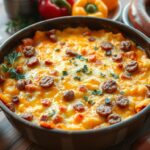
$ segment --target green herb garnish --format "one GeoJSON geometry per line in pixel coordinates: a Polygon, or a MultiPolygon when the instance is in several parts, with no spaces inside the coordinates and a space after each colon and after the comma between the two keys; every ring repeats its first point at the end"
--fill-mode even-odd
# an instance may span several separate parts
{"type": "Polygon", "coordinates": [[[88,96],[85,96],[83,97],[86,102],[91,105],[94,105],[96,103],[92,100],[89,100],[88,96]]]}
{"type": "Polygon", "coordinates": [[[89,71],[88,67],[86,66],[88,65],[84,65],[82,69],[82,72],[88,75],[92,74],[92,70],[89,71]]]}
{"type": "Polygon", "coordinates": [[[66,71],[62,71],[62,75],[65,76],[69,75],[68,74],[68,72],[66,71]]]}
{"type": "Polygon", "coordinates": [[[94,46],[94,49],[95,51],[99,49],[97,46],[94,46]]]}
{"type": "Polygon", "coordinates": [[[10,77],[18,80],[20,79],[24,79],[26,77],[24,75],[16,72],[16,69],[7,67],[7,65],[3,64],[1,65],[2,69],[3,72],[8,72],[10,75],[10,77]]]}
{"type": "Polygon", "coordinates": [[[6,64],[2,64],[1,66],[2,68],[3,73],[4,72],[8,72],[9,69],[6,64]]]}
{"type": "Polygon", "coordinates": [[[99,95],[99,96],[103,94],[102,91],[98,90],[94,90],[93,92],[92,90],[92,95],[99,95]]]}
{"type": "Polygon", "coordinates": [[[119,79],[119,75],[116,74],[111,72],[110,74],[113,78],[118,79],[119,79]]]}
{"type": "Polygon", "coordinates": [[[78,69],[77,71],[76,69],[76,73],[78,73],[82,72],[82,69],[78,69]]]}
{"type": "Polygon", "coordinates": [[[93,105],[96,103],[92,100],[90,100],[89,99],[88,104],[93,105]]]}
{"type": "Polygon", "coordinates": [[[88,75],[92,74],[92,70],[89,71],[88,66],[86,65],[84,65],[83,68],[77,70],[76,73],[82,72],[83,73],[88,75]]]}
{"type": "Polygon", "coordinates": [[[5,56],[4,60],[5,58],[5,61],[9,64],[9,68],[6,64],[3,64],[1,65],[2,71],[6,73],[6,72],[10,74],[10,77],[18,80],[21,79],[25,78],[25,76],[23,74],[17,73],[16,69],[12,67],[14,63],[17,59],[17,58],[21,56],[21,53],[18,53],[14,51],[15,52],[13,52],[7,56],[5,56]]]}
{"type": "Polygon", "coordinates": [[[92,74],[92,70],[89,71],[85,74],[90,75],[92,74]]]}
{"type": "Polygon", "coordinates": [[[74,80],[81,81],[81,78],[77,76],[76,77],[75,75],[74,80]]]}
{"type": "Polygon", "coordinates": [[[84,99],[87,103],[88,99],[88,96],[84,96],[84,99]]]}
{"type": "Polygon", "coordinates": [[[15,52],[10,53],[7,57],[6,55],[4,59],[10,64],[13,64],[17,59],[17,58],[21,56],[21,53],[18,53],[14,51],[15,52]]]}
{"type": "Polygon", "coordinates": [[[53,117],[56,113],[57,112],[53,109],[48,112],[48,117],[53,117]]]}
{"type": "Polygon", "coordinates": [[[74,66],[78,66],[77,62],[73,62],[74,66]]]}
{"type": "Polygon", "coordinates": [[[100,76],[104,78],[105,77],[107,76],[105,74],[101,72],[100,75],[100,76]]]}
{"type": "Polygon", "coordinates": [[[83,61],[87,61],[89,60],[81,55],[77,55],[76,58],[83,61]]]}
{"type": "Polygon", "coordinates": [[[12,68],[9,68],[8,72],[10,73],[10,77],[13,78],[18,79],[16,80],[23,79],[26,77],[24,75],[16,72],[16,69],[12,68]]]}
{"type": "Polygon", "coordinates": [[[82,69],[83,74],[84,73],[87,73],[88,72],[88,68],[87,65],[84,65],[82,69]]]}
{"type": "Polygon", "coordinates": [[[59,52],[61,50],[58,48],[53,49],[57,52],[59,52]]]}

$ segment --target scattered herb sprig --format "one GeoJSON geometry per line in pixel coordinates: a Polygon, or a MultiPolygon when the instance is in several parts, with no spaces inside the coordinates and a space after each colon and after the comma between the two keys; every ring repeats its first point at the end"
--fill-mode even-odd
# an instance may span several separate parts
{"type": "Polygon", "coordinates": [[[96,46],[94,46],[94,50],[97,51],[99,48],[96,46]]]}
{"type": "Polygon", "coordinates": [[[92,73],[91,69],[90,71],[87,65],[84,65],[83,68],[77,70],[76,73],[82,72],[83,73],[88,75],[92,74],[92,73]]]}
{"type": "Polygon", "coordinates": [[[48,117],[53,117],[56,113],[57,112],[53,109],[51,109],[48,113],[48,117]]]}
{"type": "Polygon", "coordinates": [[[99,90],[93,90],[92,93],[92,95],[99,95],[99,96],[103,94],[103,92],[99,90]]]}
{"type": "Polygon", "coordinates": [[[4,64],[1,65],[2,71],[6,73],[9,73],[10,74],[10,78],[13,78],[19,80],[19,79],[23,79],[26,77],[24,75],[17,72],[15,68],[13,68],[13,66],[14,62],[18,59],[17,58],[21,56],[21,53],[18,53],[14,51],[15,52],[13,52],[10,54],[6,56],[4,57],[6,58],[4,58],[8,65],[4,64]],[[8,66],[9,64],[9,68],[8,66]]]}
{"type": "Polygon", "coordinates": [[[7,67],[5,64],[2,64],[1,67],[2,67],[2,71],[6,73],[6,72],[10,74],[10,77],[18,80],[20,79],[24,79],[25,77],[23,74],[17,73],[16,69],[7,67]]]}
{"type": "Polygon", "coordinates": [[[107,76],[103,73],[101,72],[100,72],[100,76],[104,78],[107,76]]]}
{"type": "Polygon", "coordinates": [[[74,80],[81,81],[81,78],[79,76],[75,76],[74,79],[74,80]]]}
{"type": "Polygon", "coordinates": [[[89,60],[81,55],[77,55],[76,58],[83,61],[87,61],[89,60]]]}
{"type": "Polygon", "coordinates": [[[62,75],[65,76],[69,75],[68,74],[68,72],[66,71],[62,71],[62,75]]]}
{"type": "Polygon", "coordinates": [[[110,72],[110,74],[113,78],[118,79],[119,79],[119,75],[118,75],[114,73],[110,72]]]}
{"type": "Polygon", "coordinates": [[[92,100],[90,100],[88,96],[84,96],[84,99],[88,104],[93,105],[96,103],[92,100]]]}
{"type": "Polygon", "coordinates": [[[21,56],[21,53],[18,53],[14,51],[13,52],[6,56],[5,57],[4,59],[9,63],[7,64],[11,64],[12,65],[17,59],[17,58],[21,56]]]}

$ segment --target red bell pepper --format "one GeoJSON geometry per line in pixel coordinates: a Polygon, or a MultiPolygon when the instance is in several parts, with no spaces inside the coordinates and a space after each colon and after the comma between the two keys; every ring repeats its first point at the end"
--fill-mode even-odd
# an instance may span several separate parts
{"type": "Polygon", "coordinates": [[[57,17],[66,16],[71,14],[71,8],[74,2],[74,0],[39,0],[38,2],[38,6],[39,12],[42,18],[43,17],[44,19],[48,19],[57,17]]]}

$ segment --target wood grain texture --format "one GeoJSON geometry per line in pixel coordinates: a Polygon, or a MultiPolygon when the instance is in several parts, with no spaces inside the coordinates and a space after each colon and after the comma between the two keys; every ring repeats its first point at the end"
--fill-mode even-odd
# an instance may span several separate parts
{"type": "MultiPolygon", "coordinates": [[[[39,147],[36,145],[32,143],[23,137],[9,122],[4,115],[2,111],[0,111],[0,150],[44,150],[43,148],[39,147]]],[[[137,136],[132,137],[126,141],[122,143],[121,144],[111,148],[111,150],[127,150],[131,149],[131,145],[137,138],[137,137],[142,135],[149,131],[150,132],[149,126],[150,122],[150,119],[149,119],[147,124],[144,128],[143,126],[143,130],[138,133],[137,132],[137,136]]],[[[3,4],[2,0],[0,0],[0,43],[6,39],[6,38],[10,35],[6,34],[5,29],[6,28],[5,24],[7,23],[8,19],[6,13],[5,13],[3,4]]],[[[121,2],[123,6],[124,6],[131,0],[122,0],[121,2]]],[[[141,148],[140,150],[142,150],[141,148]]]]}

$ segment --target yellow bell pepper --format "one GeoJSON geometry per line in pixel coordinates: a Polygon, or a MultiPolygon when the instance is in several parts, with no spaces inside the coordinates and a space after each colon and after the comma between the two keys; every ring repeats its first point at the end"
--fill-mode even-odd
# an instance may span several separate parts
{"type": "Polygon", "coordinates": [[[74,4],[73,6],[72,13],[73,16],[91,16],[95,17],[106,18],[108,14],[108,9],[107,7],[102,0],[77,0],[74,4]]]}

